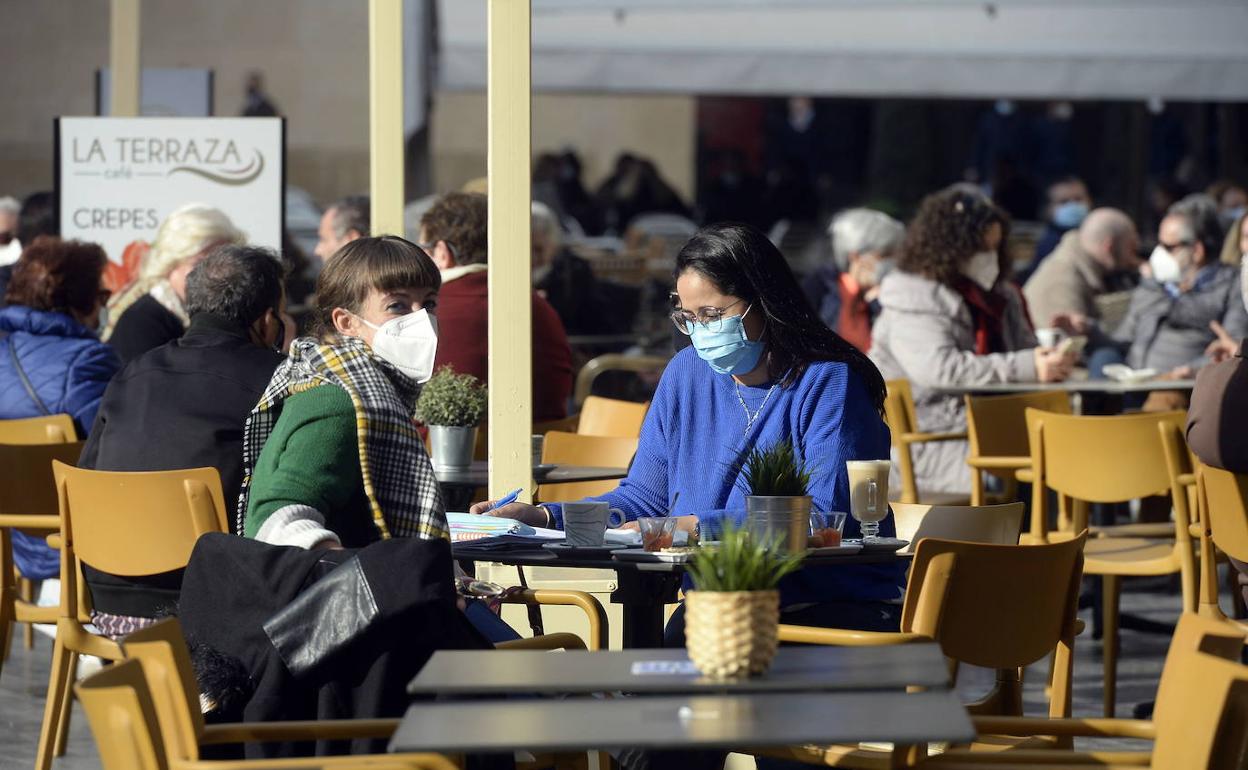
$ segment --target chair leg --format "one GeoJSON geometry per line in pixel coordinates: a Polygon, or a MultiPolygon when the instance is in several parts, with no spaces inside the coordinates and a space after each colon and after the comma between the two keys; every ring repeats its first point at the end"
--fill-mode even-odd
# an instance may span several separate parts
{"type": "Polygon", "coordinates": [[[55,757],[64,756],[67,748],[68,733],[73,700],[73,684],[77,679],[77,668],[81,657],[79,653],[73,651],[69,651],[70,662],[68,668],[70,674],[69,685],[65,689],[61,707],[55,745],[55,757]]]}
{"type": "MultiPolygon", "coordinates": [[[[25,578],[21,578],[18,583],[18,597],[22,600],[30,604],[34,604],[35,600],[36,584],[32,581],[25,578]]],[[[30,623],[23,624],[23,639],[24,645],[27,650],[33,649],[34,643],[34,625],[30,623]]]]}
{"type": "Polygon", "coordinates": [[[72,663],[76,656],[64,647],[62,634],[58,633],[54,643],[51,669],[45,705],[45,712],[39,740],[35,770],[50,770],[58,736],[59,722],[64,706],[66,693],[70,689],[73,679],[72,663]]]}
{"type": "Polygon", "coordinates": [[[1103,578],[1103,627],[1104,631],[1102,640],[1104,677],[1104,717],[1110,718],[1114,717],[1116,705],[1116,673],[1119,639],[1119,604],[1121,577],[1106,574],[1103,578]]]}
{"type": "Polygon", "coordinates": [[[8,659],[15,620],[16,582],[19,578],[13,562],[8,530],[0,527],[0,671],[4,661],[8,659]]]}

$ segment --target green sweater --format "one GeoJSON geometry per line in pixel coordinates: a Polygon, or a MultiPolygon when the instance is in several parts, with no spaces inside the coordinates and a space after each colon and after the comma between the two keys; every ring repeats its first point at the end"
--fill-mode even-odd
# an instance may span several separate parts
{"type": "Polygon", "coordinates": [[[343,547],[359,547],[380,539],[363,486],[355,410],[348,394],[338,386],[324,385],[289,397],[256,463],[250,484],[250,494],[244,524],[244,535],[280,545],[310,546],[335,534],[343,547]]]}

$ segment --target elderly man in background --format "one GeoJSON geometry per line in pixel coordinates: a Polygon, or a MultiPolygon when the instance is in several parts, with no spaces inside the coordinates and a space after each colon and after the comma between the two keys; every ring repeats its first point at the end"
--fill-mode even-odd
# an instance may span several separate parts
{"type": "Polygon", "coordinates": [[[1037,326],[1057,326],[1072,334],[1088,334],[1094,338],[1104,334],[1099,327],[1100,312],[1095,299],[1108,291],[1106,279],[1112,272],[1137,269],[1139,238],[1134,223],[1125,213],[1113,208],[1097,208],[1086,217],[1080,227],[1065,234],[1058,246],[1026,283],[1024,291],[1032,317],[1037,326]]]}
{"type": "Polygon", "coordinates": [[[886,214],[866,207],[843,210],[834,217],[828,230],[833,252],[833,262],[821,267],[805,280],[804,289],[818,313],[827,325],[860,350],[866,352],[870,348],[872,323],[879,310],[877,299],[880,281],[891,266],[905,234],[904,225],[886,214]]]}
{"type": "MultiPolygon", "coordinates": [[[[1216,207],[1206,196],[1192,195],[1172,205],[1159,226],[1158,243],[1149,260],[1145,278],[1133,293],[1127,315],[1113,336],[1126,351],[1127,364],[1138,369],[1149,368],[1175,379],[1190,377],[1210,360],[1206,351],[1218,338],[1213,324],[1220,324],[1233,339],[1248,337],[1248,314],[1241,295],[1240,268],[1218,262],[1222,238],[1216,207]]],[[[1153,406],[1185,406],[1186,398],[1167,404],[1153,406]]]]}
{"type": "Polygon", "coordinates": [[[318,242],[313,251],[324,265],[343,245],[370,234],[371,209],[369,196],[357,195],[344,198],[330,205],[323,214],[318,229],[318,242]]]}

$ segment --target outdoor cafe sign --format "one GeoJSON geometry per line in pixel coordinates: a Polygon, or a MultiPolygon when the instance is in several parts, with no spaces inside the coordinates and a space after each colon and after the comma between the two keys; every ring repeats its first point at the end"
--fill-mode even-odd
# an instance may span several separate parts
{"type": "Polygon", "coordinates": [[[126,247],[136,241],[151,242],[165,216],[186,203],[202,203],[221,209],[247,235],[250,242],[280,250],[284,200],[284,124],[281,118],[154,118],[64,117],[57,120],[57,185],[62,237],[101,243],[112,261],[121,263],[126,247]]]}

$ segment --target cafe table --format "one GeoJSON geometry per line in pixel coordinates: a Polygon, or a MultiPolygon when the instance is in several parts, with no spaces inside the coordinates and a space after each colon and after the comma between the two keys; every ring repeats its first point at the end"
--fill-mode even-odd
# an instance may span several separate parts
{"type": "Polygon", "coordinates": [[[1007,395],[1043,391],[1062,391],[1074,394],[1086,395],[1090,394],[1123,395],[1172,390],[1179,391],[1191,391],[1195,385],[1195,379],[1164,380],[1156,379],[1137,382],[1118,382],[1110,380],[1099,380],[1081,379],[1055,383],[1023,382],[954,385],[942,386],[935,388],[938,392],[952,394],[1007,395]]]}
{"type": "MultiPolygon", "coordinates": [[[[675,602],[684,577],[685,565],[678,563],[622,561],[607,556],[575,557],[560,556],[539,547],[530,550],[486,551],[467,544],[452,544],[452,552],[455,559],[485,561],[511,566],[565,567],[614,570],[617,575],[617,587],[611,596],[612,602],[622,606],[622,643],[625,648],[653,648],[662,646],[664,622],[664,606],[675,602]]],[[[845,566],[855,564],[888,564],[908,562],[913,554],[884,552],[865,554],[824,556],[817,554],[806,556],[804,568],[845,566]]]]}
{"type": "Polygon", "coordinates": [[[733,750],[794,745],[883,741],[900,745],[971,741],[975,733],[964,708],[951,691],[949,672],[938,647],[933,644],[853,648],[781,647],[770,671],[758,677],[728,681],[706,681],[691,668],[684,650],[548,653],[533,651],[438,651],[408,686],[413,696],[441,695],[442,702],[420,701],[410,706],[391,740],[391,751],[510,752],[515,750],[571,752],[622,747],[651,750],[733,750]],[[537,697],[533,695],[572,696],[562,699],[537,697]]]}
{"type": "MultiPolygon", "coordinates": [[[[534,480],[541,484],[550,484],[612,480],[623,479],[627,474],[627,468],[615,467],[581,466],[566,464],[556,464],[552,466],[538,466],[535,470],[534,480]]],[[[434,465],[434,471],[439,483],[445,487],[467,487],[475,489],[488,486],[488,461],[474,461],[467,469],[441,469],[434,465]]]]}

